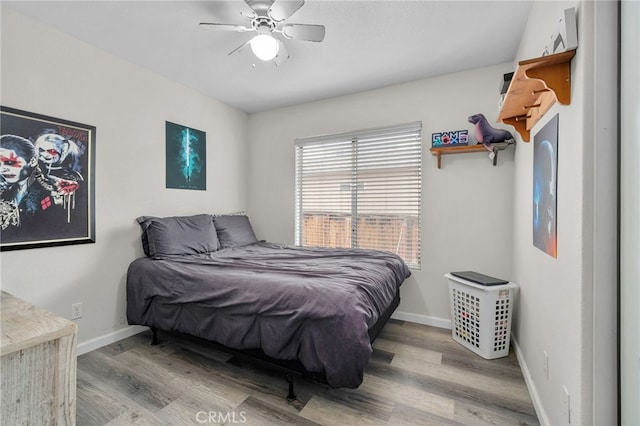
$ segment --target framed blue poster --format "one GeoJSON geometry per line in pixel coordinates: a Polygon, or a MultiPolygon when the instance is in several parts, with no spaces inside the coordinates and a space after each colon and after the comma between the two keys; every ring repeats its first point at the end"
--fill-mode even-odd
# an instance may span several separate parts
{"type": "Polygon", "coordinates": [[[558,115],[556,115],[534,136],[533,195],[533,240],[534,246],[557,259],[557,175],[558,153],[558,115]]]}
{"type": "Polygon", "coordinates": [[[202,131],[166,121],[166,188],[194,190],[206,190],[206,133],[202,131]]]}

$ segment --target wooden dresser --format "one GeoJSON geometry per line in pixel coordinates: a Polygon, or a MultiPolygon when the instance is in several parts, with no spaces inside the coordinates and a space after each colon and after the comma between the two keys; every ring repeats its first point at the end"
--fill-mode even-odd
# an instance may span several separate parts
{"type": "Polygon", "coordinates": [[[0,372],[1,376],[1,425],[75,425],[76,395],[76,346],[77,324],[34,306],[3,291],[0,296],[1,300],[0,316],[1,322],[0,336],[1,358],[0,372]]]}

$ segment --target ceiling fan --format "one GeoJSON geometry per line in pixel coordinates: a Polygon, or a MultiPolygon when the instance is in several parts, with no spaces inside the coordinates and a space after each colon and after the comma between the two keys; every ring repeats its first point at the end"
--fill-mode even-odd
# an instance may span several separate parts
{"type": "Polygon", "coordinates": [[[243,0],[252,10],[251,14],[240,13],[250,20],[250,26],[232,24],[205,22],[200,23],[201,28],[213,30],[244,32],[258,32],[255,36],[229,53],[230,56],[249,44],[255,56],[264,61],[273,61],[278,66],[289,57],[282,40],[275,35],[280,34],[286,39],[319,42],[324,41],[325,29],[324,25],[285,23],[294,13],[304,5],[304,0],[243,0]]]}

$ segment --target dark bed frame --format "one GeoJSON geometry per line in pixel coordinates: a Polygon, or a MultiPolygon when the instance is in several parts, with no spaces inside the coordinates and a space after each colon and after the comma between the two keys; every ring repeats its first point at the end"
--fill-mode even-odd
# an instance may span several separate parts
{"type": "MultiPolygon", "coordinates": [[[[290,402],[297,400],[294,391],[294,384],[293,377],[299,377],[314,380],[322,383],[326,383],[326,379],[324,375],[320,373],[307,371],[301,363],[297,360],[282,360],[273,358],[265,354],[261,349],[243,350],[239,350],[228,347],[212,341],[200,338],[196,336],[191,336],[215,348],[231,354],[248,363],[262,367],[266,369],[284,374],[288,383],[288,393],[286,400],[290,402]]],[[[373,343],[400,303],[399,289],[386,311],[382,314],[378,320],[368,331],[370,342],[373,343]]],[[[158,328],[154,327],[150,327],[152,334],[152,340],[151,345],[155,345],[159,344],[158,333],[158,328]]]]}

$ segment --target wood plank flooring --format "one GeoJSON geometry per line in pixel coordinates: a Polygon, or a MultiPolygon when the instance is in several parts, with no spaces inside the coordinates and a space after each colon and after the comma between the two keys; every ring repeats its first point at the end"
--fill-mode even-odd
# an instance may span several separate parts
{"type": "Polygon", "coordinates": [[[452,340],[450,331],[391,319],[374,344],[374,352],[366,370],[363,384],[357,389],[332,389],[326,385],[303,379],[295,379],[295,391],[298,399],[290,403],[286,401],[288,386],[284,375],[248,364],[198,341],[160,334],[161,345],[150,346],[151,332],[145,332],[78,357],[77,390],[77,425],[188,425],[197,424],[305,425],[535,425],[539,423],[513,350],[508,357],[495,360],[485,360],[452,340]]]}

